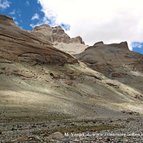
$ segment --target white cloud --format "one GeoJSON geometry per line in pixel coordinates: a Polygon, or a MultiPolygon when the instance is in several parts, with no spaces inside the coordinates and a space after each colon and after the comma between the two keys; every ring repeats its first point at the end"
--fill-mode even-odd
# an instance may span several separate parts
{"type": "Polygon", "coordinates": [[[15,23],[15,24],[19,26],[19,22],[18,22],[16,17],[13,17],[13,19],[15,23]]]}
{"type": "Polygon", "coordinates": [[[40,23],[32,24],[31,22],[30,26],[33,28],[35,28],[35,27],[43,24],[44,23],[40,23]]]}
{"type": "Polygon", "coordinates": [[[49,24],[49,22],[47,18],[45,17],[44,17],[40,19],[39,20],[37,23],[32,23],[29,25],[33,28],[40,25],[45,24],[49,24]]]}
{"type": "Polygon", "coordinates": [[[69,24],[70,24],[71,28],[68,32],[69,36],[74,36],[78,35],[82,36],[86,43],[91,44],[95,43],[97,41],[102,40],[107,43],[112,42],[128,41],[129,45],[134,41],[143,41],[143,15],[142,0],[38,0],[39,2],[42,6],[42,10],[45,14],[46,17],[56,17],[56,23],[59,24],[63,22],[69,24]]]}
{"type": "Polygon", "coordinates": [[[30,4],[30,2],[28,1],[26,1],[26,5],[29,6],[30,4]]]}
{"type": "Polygon", "coordinates": [[[38,20],[39,19],[39,15],[36,13],[32,16],[31,20],[38,20]]]}
{"type": "Polygon", "coordinates": [[[16,11],[14,10],[12,11],[8,14],[15,15],[16,13],[16,11]]]}
{"type": "Polygon", "coordinates": [[[132,47],[140,48],[140,50],[143,46],[143,43],[137,42],[133,42],[132,45],[132,47]]]}
{"type": "Polygon", "coordinates": [[[10,7],[10,2],[7,0],[0,0],[0,9],[5,9],[9,7],[10,7]]]}

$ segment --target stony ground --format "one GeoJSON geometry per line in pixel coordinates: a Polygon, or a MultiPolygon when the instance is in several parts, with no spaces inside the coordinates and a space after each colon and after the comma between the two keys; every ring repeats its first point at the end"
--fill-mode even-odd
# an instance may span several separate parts
{"type": "Polygon", "coordinates": [[[84,120],[65,120],[59,121],[37,122],[14,122],[10,123],[6,122],[0,123],[0,142],[3,143],[47,143],[51,142],[56,143],[106,143],[104,142],[113,143],[142,143],[143,141],[143,117],[139,116],[130,117],[126,119],[106,119],[84,120]]]}

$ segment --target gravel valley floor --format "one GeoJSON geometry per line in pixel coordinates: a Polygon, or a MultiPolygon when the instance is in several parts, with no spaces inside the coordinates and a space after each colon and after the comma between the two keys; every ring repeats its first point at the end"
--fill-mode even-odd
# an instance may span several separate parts
{"type": "Polygon", "coordinates": [[[72,119],[66,120],[48,121],[38,122],[5,122],[1,121],[0,126],[0,139],[1,143],[47,143],[51,142],[56,143],[106,143],[104,142],[113,143],[142,143],[143,141],[143,117],[138,115],[139,116],[137,116],[132,115],[127,118],[121,119],[110,119],[80,120],[76,120],[72,119]]]}

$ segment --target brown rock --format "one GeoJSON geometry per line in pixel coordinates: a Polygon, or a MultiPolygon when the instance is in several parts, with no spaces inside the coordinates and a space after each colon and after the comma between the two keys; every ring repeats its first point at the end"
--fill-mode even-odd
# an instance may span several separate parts
{"type": "Polygon", "coordinates": [[[115,44],[109,44],[108,46],[116,47],[121,48],[130,49],[128,47],[128,43],[125,41],[126,42],[122,42],[118,44],[114,43],[115,44]]]}
{"type": "Polygon", "coordinates": [[[79,36],[76,37],[71,39],[72,44],[73,43],[76,43],[85,44],[81,37],[79,36]]]}
{"type": "MultiPolygon", "coordinates": [[[[32,63],[37,64],[37,63],[44,64],[57,64],[62,65],[66,63],[77,63],[77,60],[70,55],[59,50],[54,48],[51,44],[51,43],[46,40],[42,39],[42,37],[40,37],[27,31],[25,31],[17,27],[14,23],[12,19],[6,16],[0,15],[0,58],[12,61],[32,63]]],[[[48,29],[48,26],[45,27],[48,29]]]]}
{"type": "Polygon", "coordinates": [[[110,44],[105,44],[101,41],[94,44],[94,45],[89,47],[83,52],[75,56],[79,59],[79,60],[84,62],[85,63],[91,68],[97,71],[102,73],[106,76],[112,79],[116,79],[121,82],[141,91],[143,91],[142,87],[141,86],[143,83],[143,76],[138,76],[142,74],[143,74],[143,55],[133,52],[129,50],[127,42],[116,43],[110,44]],[[134,73],[136,74],[131,74],[134,73]]]}
{"type": "Polygon", "coordinates": [[[0,23],[2,23],[9,26],[16,26],[12,18],[4,15],[0,15],[0,23]]]}
{"type": "Polygon", "coordinates": [[[63,138],[65,136],[60,132],[56,132],[48,136],[49,141],[51,139],[59,140],[63,138]]]}
{"type": "Polygon", "coordinates": [[[38,26],[33,29],[32,33],[37,35],[42,36],[46,41],[47,39],[52,43],[57,42],[68,43],[66,44],[71,43],[77,43],[84,44],[84,43],[81,37],[79,36],[78,36],[74,38],[70,38],[65,32],[62,28],[61,26],[51,27],[49,25],[45,24],[44,25],[38,26]]]}
{"type": "Polygon", "coordinates": [[[96,42],[93,46],[99,46],[104,44],[103,41],[98,41],[100,42],[96,42]]]}

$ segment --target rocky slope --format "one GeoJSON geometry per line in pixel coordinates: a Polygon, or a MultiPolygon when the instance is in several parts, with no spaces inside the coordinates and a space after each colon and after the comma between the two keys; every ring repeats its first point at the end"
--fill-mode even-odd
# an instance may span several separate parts
{"type": "Polygon", "coordinates": [[[14,22],[11,18],[4,16],[0,15],[0,58],[9,60],[14,61],[31,62],[35,64],[38,63],[42,63],[59,64],[72,63],[76,63],[77,61],[76,59],[69,55],[54,48],[53,47],[48,40],[45,40],[39,37],[37,37],[33,34],[29,32],[22,30],[16,26],[14,22]]]}
{"type": "MultiPolygon", "coordinates": [[[[92,70],[82,63],[78,62],[75,58],[53,47],[43,34],[43,37],[33,34],[33,33],[22,30],[16,26],[11,18],[4,16],[0,16],[0,78],[1,76],[0,85],[1,107],[10,108],[10,110],[15,109],[10,106],[20,107],[20,112],[22,106],[24,111],[28,107],[31,114],[35,110],[43,110],[43,112],[59,114],[67,116],[74,116],[79,117],[88,115],[98,117],[102,116],[119,115],[118,112],[123,113],[120,111],[131,109],[137,112],[142,112],[136,109],[133,105],[138,104],[140,110],[142,106],[141,102],[142,98],[142,91],[141,86],[142,80],[142,76],[133,74],[133,71],[129,73],[124,72],[131,67],[131,62],[135,62],[143,56],[129,51],[126,43],[107,45],[100,43],[96,44],[92,47],[90,47],[78,56],[80,60],[90,64],[89,66],[95,70],[92,70]],[[137,83],[133,87],[125,83],[127,76],[131,76],[130,80],[135,79],[137,83]],[[107,73],[112,74],[108,77],[124,79],[124,82],[120,82],[106,77],[103,74],[107,75],[107,73]],[[98,73],[97,71],[104,73],[102,74],[98,73]],[[48,112],[44,109],[48,108],[48,112]],[[124,107],[125,104],[129,106],[124,107]],[[129,103],[132,102],[132,105],[129,103]],[[101,67],[101,71],[99,67],[101,67]]],[[[139,70],[141,75],[142,70],[142,65],[135,68],[139,70]]]]}
{"type": "MultiPolygon", "coordinates": [[[[55,130],[61,130],[60,126],[61,121],[65,122],[69,121],[69,127],[73,126],[76,130],[77,125],[71,125],[71,120],[77,121],[82,120],[107,119],[108,121],[115,119],[131,118],[135,116],[139,117],[143,114],[142,107],[143,109],[142,95],[143,93],[141,88],[142,82],[142,66],[137,64],[136,69],[139,71],[134,71],[132,67],[128,63],[140,59],[141,55],[128,51],[126,43],[107,45],[100,43],[96,44],[92,47],[90,47],[80,54],[76,56],[84,62],[79,61],[74,57],[53,47],[54,44],[43,34],[40,32],[41,36],[37,33],[25,31],[17,27],[11,18],[0,15],[0,124],[0,139],[8,141],[13,139],[17,134],[18,136],[30,134],[34,135],[35,132],[41,133],[47,129],[51,130],[56,126],[55,130]],[[105,67],[105,73],[101,71],[102,73],[98,72],[100,68],[90,66],[94,64],[96,55],[103,68],[109,58],[115,58],[110,60],[112,68],[118,72],[123,72],[123,67],[119,65],[125,65],[125,70],[131,71],[127,74],[133,78],[136,83],[131,86],[122,81],[112,78],[107,74],[108,72],[105,67]],[[84,52],[86,56],[92,57],[92,63],[83,56],[84,52]],[[55,125],[47,123],[39,124],[43,121],[48,121],[55,125]],[[97,55],[96,52],[100,52],[97,55]],[[26,124],[25,122],[31,122],[26,124]]],[[[109,129],[104,124],[101,129],[109,129]]],[[[62,129],[67,128],[65,124],[63,124],[62,129]]],[[[122,80],[127,78],[123,75],[122,80]]],[[[91,128],[94,123],[89,125],[91,128]]]]}
{"type": "Polygon", "coordinates": [[[81,37],[79,36],[74,38],[70,38],[65,32],[62,28],[61,26],[52,27],[48,26],[50,25],[44,24],[40,26],[36,26],[33,30],[33,33],[39,34],[39,36],[43,36],[44,40],[46,37],[46,40],[50,41],[51,43],[58,42],[58,43],[61,42],[69,44],[70,43],[75,43],[84,44],[84,43],[81,37]]]}
{"type": "Polygon", "coordinates": [[[38,26],[33,29],[32,33],[37,36],[43,38],[41,39],[45,39],[45,41],[48,41],[53,44],[54,48],[55,46],[56,48],[71,54],[76,54],[81,52],[85,50],[86,47],[87,49],[87,45],[84,44],[84,42],[80,36],[78,36],[74,38],[70,38],[61,27],[62,26],[50,27],[49,25],[45,24],[44,25],[38,26]]]}
{"type": "Polygon", "coordinates": [[[143,87],[142,89],[143,81],[143,55],[133,52],[129,50],[127,42],[123,42],[118,44],[104,44],[103,42],[99,42],[97,43],[93,44],[95,45],[89,47],[83,52],[78,55],[76,55],[78,59],[82,61],[88,65],[91,68],[102,73],[111,79],[117,80],[124,84],[128,85],[133,88],[136,89],[142,93],[143,93],[143,87]]]}

